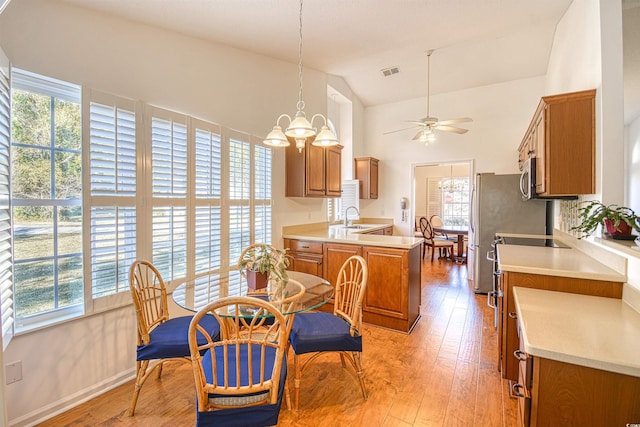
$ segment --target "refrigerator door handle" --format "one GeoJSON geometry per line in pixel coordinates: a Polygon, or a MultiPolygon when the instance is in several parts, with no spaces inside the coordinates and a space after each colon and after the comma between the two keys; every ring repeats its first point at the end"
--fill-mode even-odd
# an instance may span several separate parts
{"type": "Polygon", "coordinates": [[[494,291],[489,291],[487,295],[487,304],[490,308],[495,309],[496,309],[496,305],[492,300],[496,299],[495,298],[496,292],[494,291]]]}
{"type": "Polygon", "coordinates": [[[496,262],[495,255],[495,251],[493,250],[489,251],[488,251],[486,255],[487,260],[496,262]]]}

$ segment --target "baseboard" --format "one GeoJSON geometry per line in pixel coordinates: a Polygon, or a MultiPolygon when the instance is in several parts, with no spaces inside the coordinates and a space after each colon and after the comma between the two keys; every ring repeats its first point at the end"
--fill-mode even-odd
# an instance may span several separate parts
{"type": "Polygon", "coordinates": [[[135,369],[132,368],[85,389],[79,391],[71,395],[22,416],[16,419],[9,420],[9,427],[31,427],[71,409],[96,397],[125,383],[135,378],[135,369]]]}

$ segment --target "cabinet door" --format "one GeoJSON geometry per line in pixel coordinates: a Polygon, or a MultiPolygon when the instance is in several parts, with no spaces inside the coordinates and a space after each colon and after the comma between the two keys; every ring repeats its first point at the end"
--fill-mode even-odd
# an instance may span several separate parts
{"type": "Polygon", "coordinates": [[[354,255],[362,255],[362,246],[343,244],[324,244],[324,273],[323,277],[332,284],[335,285],[338,273],[345,261],[350,257],[354,255]]]}
{"type": "Polygon", "coordinates": [[[544,108],[535,120],[534,133],[532,141],[533,147],[532,146],[533,154],[536,159],[536,192],[539,194],[547,191],[546,181],[547,177],[546,168],[546,136],[545,132],[546,130],[545,126],[546,108],[544,108]]]}
{"type": "Polygon", "coordinates": [[[372,159],[371,163],[370,180],[370,199],[377,199],[378,197],[378,160],[372,159]]]}
{"type": "Polygon", "coordinates": [[[306,191],[307,195],[325,196],[326,192],[325,155],[325,150],[323,147],[317,146],[307,143],[305,150],[306,152],[306,172],[305,176],[306,184],[306,191]]]}
{"type": "Polygon", "coordinates": [[[363,250],[363,256],[367,262],[368,268],[368,283],[365,298],[363,304],[363,311],[394,318],[407,319],[408,315],[408,286],[409,258],[407,250],[365,246],[363,250]]]}
{"type": "Polygon", "coordinates": [[[333,146],[326,148],[325,168],[326,172],[326,195],[330,197],[341,197],[341,154],[342,146],[333,146]]]}

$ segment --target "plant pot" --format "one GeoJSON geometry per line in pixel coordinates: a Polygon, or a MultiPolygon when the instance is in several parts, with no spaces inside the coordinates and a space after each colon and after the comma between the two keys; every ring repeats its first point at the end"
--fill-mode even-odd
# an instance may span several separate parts
{"type": "Polygon", "coordinates": [[[259,290],[267,288],[268,282],[268,272],[262,273],[256,271],[248,270],[246,272],[247,285],[250,290],[259,290]]]}
{"type": "Polygon", "coordinates": [[[615,221],[610,219],[604,218],[604,222],[607,234],[614,236],[630,236],[632,232],[632,228],[624,221],[620,221],[619,225],[617,230],[615,227],[615,221]]]}

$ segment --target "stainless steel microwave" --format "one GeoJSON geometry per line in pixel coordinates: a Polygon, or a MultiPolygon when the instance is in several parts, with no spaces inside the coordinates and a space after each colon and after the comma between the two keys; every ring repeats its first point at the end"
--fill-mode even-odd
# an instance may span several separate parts
{"type": "Polygon", "coordinates": [[[535,158],[529,158],[524,162],[520,179],[520,189],[522,196],[523,200],[528,200],[536,197],[536,190],[535,175],[536,171],[535,158]]]}

